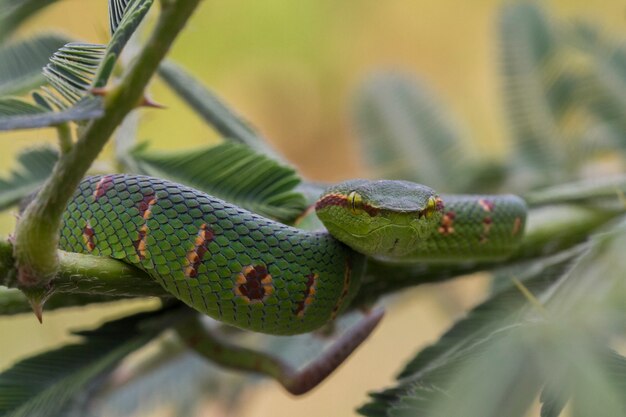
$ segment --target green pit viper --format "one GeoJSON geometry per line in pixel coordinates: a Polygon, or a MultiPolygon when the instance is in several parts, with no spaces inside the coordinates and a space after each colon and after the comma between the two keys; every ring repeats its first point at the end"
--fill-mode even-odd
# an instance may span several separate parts
{"type": "Polygon", "coordinates": [[[85,178],[64,213],[59,247],[64,250],[114,258],[139,267],[177,298],[197,310],[223,322],[242,328],[265,333],[286,335],[312,331],[331,321],[348,306],[358,290],[367,255],[397,262],[418,261],[461,262],[471,260],[496,260],[506,257],[514,251],[523,233],[527,207],[523,200],[513,195],[479,195],[439,196],[429,187],[408,182],[351,180],[329,188],[316,203],[316,213],[329,231],[313,232],[302,230],[273,221],[191,188],[156,178],[120,174],[85,178]]]}

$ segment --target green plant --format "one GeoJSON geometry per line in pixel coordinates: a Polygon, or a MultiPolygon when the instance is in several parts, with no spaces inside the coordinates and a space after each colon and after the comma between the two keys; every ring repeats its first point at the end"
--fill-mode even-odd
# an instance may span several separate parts
{"type": "MultiPolygon", "coordinates": [[[[390,265],[370,259],[368,272],[352,308],[369,306],[385,295],[420,283],[437,282],[482,270],[493,275],[494,288],[490,298],[474,309],[431,346],[419,352],[401,373],[395,386],[375,394],[359,411],[370,416],[524,416],[531,402],[540,396],[543,417],[560,415],[569,400],[574,415],[615,416],[624,414],[626,359],[618,354],[615,339],[624,333],[626,289],[621,251],[626,235],[623,196],[626,180],[623,176],[584,181],[584,167],[606,151],[623,153],[626,107],[621,93],[626,82],[625,50],[605,39],[590,26],[563,27],[533,3],[522,2],[502,8],[501,29],[504,95],[509,115],[514,149],[505,160],[485,161],[476,155],[432,92],[405,75],[382,74],[364,86],[356,101],[355,120],[372,169],[387,176],[423,182],[447,192],[513,191],[524,194],[531,207],[531,223],[520,252],[505,262],[496,264],[450,265],[390,265]],[[587,65],[569,66],[566,59],[573,54],[582,56],[587,65]],[[585,123],[570,124],[573,114],[585,123]]],[[[179,380],[182,373],[205,365],[189,359],[180,341],[162,334],[189,313],[173,303],[166,292],[141,271],[114,260],[56,251],[60,216],[69,197],[113,132],[136,107],[153,105],[145,96],[146,85],[155,72],[225,139],[223,144],[165,154],[135,143],[133,134],[120,135],[116,157],[120,170],[174,179],[285,223],[294,223],[317,197],[319,188],[305,180],[248,124],[182,68],[162,59],[196,7],[198,0],[162,0],[157,24],[132,65],[119,64],[118,55],[151,7],[152,0],[109,0],[112,39],[106,46],[71,42],[49,34],[16,41],[9,35],[25,18],[51,2],[14,2],[0,0],[1,57],[29,57],[18,66],[4,65],[15,61],[0,59],[0,92],[15,95],[34,88],[31,98],[0,98],[0,130],[50,126],[58,132],[58,148],[35,148],[20,155],[20,167],[0,183],[0,208],[11,207],[23,199],[32,200],[22,215],[13,239],[0,241],[0,285],[0,314],[18,314],[46,310],[149,295],[163,296],[163,309],[114,320],[93,331],[80,333],[81,341],[20,362],[0,375],[0,416],[99,414],[91,398],[109,400],[141,386],[159,386],[159,378],[179,380]],[[107,377],[124,358],[149,343],[158,346],[158,354],[141,364],[132,386],[107,386],[107,377]],[[40,67],[44,56],[48,62],[41,77],[35,69],[40,67]]],[[[305,347],[321,349],[333,343],[310,334],[285,338],[245,333],[224,327],[216,330],[231,343],[254,345],[257,350],[280,353],[281,359],[294,365],[303,362],[305,347]]],[[[211,371],[193,374],[187,393],[162,394],[161,401],[177,402],[182,414],[192,411],[203,388],[226,387],[229,405],[235,407],[242,387],[255,381],[241,376],[226,380],[211,371]]],[[[338,320],[336,333],[353,326],[359,314],[352,312],[338,320]]],[[[314,227],[316,220],[308,216],[300,227],[314,227]]]]}

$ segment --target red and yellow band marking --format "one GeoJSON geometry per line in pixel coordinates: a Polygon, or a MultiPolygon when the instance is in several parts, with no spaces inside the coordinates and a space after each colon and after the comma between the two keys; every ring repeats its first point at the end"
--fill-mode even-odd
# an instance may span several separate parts
{"type": "Polygon", "coordinates": [[[141,216],[145,222],[139,229],[137,238],[133,244],[140,260],[146,259],[147,237],[149,233],[147,222],[151,215],[153,206],[156,204],[157,200],[153,192],[143,196],[143,198],[138,205],[138,209],[141,216]]]}
{"type": "Polygon", "coordinates": [[[104,196],[106,193],[114,184],[112,175],[106,175],[101,178],[97,184],[93,194],[96,201],[97,200],[104,196]]]}
{"type": "Polygon", "coordinates": [[[438,231],[439,233],[445,236],[449,235],[454,233],[454,222],[456,215],[454,211],[449,211],[443,214],[438,231]]]}
{"type": "MultiPolygon", "coordinates": [[[[320,210],[330,206],[350,207],[348,196],[341,194],[337,193],[333,193],[325,196],[316,202],[315,207],[316,210],[320,210]]],[[[379,213],[379,209],[370,205],[366,203],[362,203],[359,208],[366,212],[371,216],[375,216],[379,213]]]]}
{"type": "Polygon", "coordinates": [[[139,203],[137,207],[140,215],[144,220],[148,220],[151,215],[152,207],[156,204],[157,200],[154,193],[150,193],[144,195],[142,200],[139,203]]]}
{"type": "Polygon", "coordinates": [[[241,298],[247,303],[257,303],[262,302],[272,295],[274,291],[272,276],[269,274],[265,265],[248,265],[243,268],[241,272],[237,274],[235,281],[237,285],[234,289],[235,295],[241,298]]]}
{"type": "Polygon", "coordinates": [[[145,259],[146,255],[147,242],[147,238],[149,231],[147,224],[141,226],[138,232],[138,237],[133,244],[138,255],[140,260],[145,259]]]}
{"type": "Polygon", "coordinates": [[[342,292],[337,302],[332,311],[331,316],[331,320],[335,319],[343,303],[349,292],[351,282],[352,268],[351,259],[348,255],[346,258],[344,274],[344,279],[342,292]]]}
{"type": "Polygon", "coordinates": [[[522,220],[519,216],[514,219],[512,231],[512,236],[516,236],[520,231],[522,227],[522,220]]]}
{"type": "Polygon", "coordinates": [[[482,223],[483,227],[483,232],[480,238],[480,243],[486,243],[488,240],[490,231],[493,225],[493,221],[491,217],[488,216],[483,219],[482,223]]]}
{"type": "Polygon", "coordinates": [[[484,199],[480,199],[479,198],[478,203],[484,211],[488,212],[492,212],[495,207],[495,203],[493,201],[484,199]]]}
{"type": "Polygon", "coordinates": [[[86,225],[83,229],[83,233],[82,234],[85,245],[88,251],[91,252],[95,249],[96,244],[95,243],[95,232],[93,228],[91,226],[89,220],[86,225]]]}
{"type": "Polygon", "coordinates": [[[185,276],[192,278],[196,277],[198,273],[198,269],[208,249],[208,245],[214,239],[214,231],[206,224],[202,224],[196,237],[194,243],[194,247],[187,253],[186,258],[187,265],[186,265],[184,270],[185,276]]]}
{"type": "Polygon", "coordinates": [[[315,209],[318,210],[331,206],[335,206],[346,207],[348,206],[348,199],[346,195],[340,194],[328,194],[316,202],[315,209]]]}
{"type": "Polygon", "coordinates": [[[315,298],[318,279],[318,274],[311,273],[308,276],[303,300],[299,302],[295,311],[296,317],[302,318],[305,313],[307,308],[314,302],[315,298]]]}

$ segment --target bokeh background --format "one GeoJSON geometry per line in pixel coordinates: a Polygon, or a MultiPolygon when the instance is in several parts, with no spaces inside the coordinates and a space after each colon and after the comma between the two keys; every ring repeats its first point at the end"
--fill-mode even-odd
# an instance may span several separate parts
{"type": "MultiPolygon", "coordinates": [[[[507,144],[499,72],[496,17],[502,1],[480,0],[471,2],[408,0],[297,0],[206,0],[174,47],[170,57],[187,68],[254,124],[308,179],[331,181],[370,175],[362,159],[350,120],[351,105],[356,88],[374,71],[396,69],[419,76],[437,93],[466,130],[470,130],[481,152],[495,155],[505,152],[507,144]]],[[[420,347],[435,340],[452,322],[483,297],[487,284],[481,277],[469,277],[456,282],[410,290],[396,297],[384,322],[368,342],[326,383],[304,398],[292,399],[271,381],[245,395],[241,416],[351,416],[355,407],[365,401],[365,392],[390,385],[396,372],[420,347]]],[[[94,326],[101,321],[151,304],[147,301],[47,313],[42,327],[31,315],[0,318],[0,370],[5,368],[17,359],[69,341],[67,330],[94,326]]],[[[168,109],[143,111],[139,138],[160,149],[190,147],[218,140],[216,135],[159,82],[154,82],[150,95],[168,109]]],[[[46,10],[22,28],[23,33],[53,27],[82,40],[105,43],[108,31],[106,0],[66,0],[46,10]]],[[[626,4],[622,1],[551,0],[543,3],[553,15],[563,20],[582,18],[593,21],[607,33],[625,34],[626,4]]],[[[11,170],[16,152],[36,144],[55,141],[51,129],[0,134],[0,176],[11,170]]],[[[14,227],[14,213],[0,214],[0,235],[8,235],[14,227]]],[[[209,404],[202,415],[218,416],[223,410],[209,404]]],[[[163,409],[157,415],[171,415],[171,410],[163,409]]]]}

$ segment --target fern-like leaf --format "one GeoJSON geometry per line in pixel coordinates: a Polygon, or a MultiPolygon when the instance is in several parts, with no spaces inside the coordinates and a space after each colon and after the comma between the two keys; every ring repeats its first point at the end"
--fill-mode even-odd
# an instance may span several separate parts
{"type": "Polygon", "coordinates": [[[165,61],[160,65],[159,75],[192,109],[227,140],[232,140],[246,145],[258,151],[269,155],[276,159],[281,159],[264,138],[247,122],[226,105],[222,100],[181,67],[169,61],[165,61]]]}
{"type": "Polygon", "coordinates": [[[45,79],[41,70],[48,62],[49,57],[58,49],[70,41],[67,37],[56,34],[40,34],[33,37],[10,43],[0,45],[0,96],[21,94],[39,86],[44,83],[45,79]]]}
{"type": "MultiPolygon", "coordinates": [[[[585,94],[584,98],[596,120],[604,132],[608,132],[613,146],[617,145],[622,151],[626,150],[626,44],[622,41],[614,41],[603,36],[598,29],[588,24],[578,23],[572,31],[573,44],[589,56],[589,73],[585,80],[584,90],[585,94]]],[[[597,135],[597,130],[589,133],[597,135]]]]}
{"type": "Polygon", "coordinates": [[[52,126],[69,121],[82,121],[102,116],[102,99],[91,95],[91,89],[104,87],[111,75],[116,62],[124,46],[152,5],[153,0],[131,0],[127,2],[111,2],[111,15],[116,23],[115,31],[108,45],[80,43],[68,43],[53,54],[43,72],[49,84],[33,94],[34,104],[23,101],[19,104],[13,99],[4,105],[12,104],[16,107],[11,110],[0,111],[0,130],[6,130],[52,126]],[[119,12],[123,13],[120,19],[119,12]]]}
{"type": "Polygon", "coordinates": [[[12,172],[7,179],[0,179],[0,210],[5,209],[17,203],[24,198],[38,189],[49,176],[58,157],[56,151],[47,147],[43,147],[25,151],[20,154],[17,159],[19,167],[12,172]]]}
{"type": "Polygon", "coordinates": [[[108,323],[93,331],[78,333],[83,338],[80,343],[70,345],[29,358],[17,363],[11,368],[0,374],[0,417],[25,417],[29,416],[48,417],[75,415],[86,415],[85,409],[90,393],[102,381],[102,377],[108,373],[126,356],[146,344],[158,334],[158,330],[148,330],[140,327],[144,322],[158,316],[161,312],[138,314],[108,323]]]}
{"type": "Polygon", "coordinates": [[[32,16],[46,7],[56,2],[58,0],[0,0],[0,43],[2,43],[3,39],[10,35],[25,21],[32,16]]]}
{"type": "Polygon", "coordinates": [[[407,367],[395,387],[372,396],[372,402],[360,410],[364,415],[393,417],[408,416],[442,417],[456,415],[471,417],[524,416],[539,392],[543,389],[544,416],[556,417],[569,397],[575,415],[612,416],[624,415],[625,409],[623,358],[610,352],[606,343],[623,331],[622,325],[626,312],[626,286],[623,279],[624,261],[623,248],[626,243],[626,220],[608,232],[595,236],[573,259],[571,266],[564,271],[562,262],[556,262],[546,270],[543,264],[533,272],[533,267],[518,269],[519,275],[530,274],[533,280],[524,282],[527,291],[520,291],[516,296],[519,300],[530,299],[529,306],[522,309],[502,303],[492,313],[485,309],[491,300],[479,307],[450,331],[435,345],[423,351],[407,367]],[[554,284],[542,288],[533,285],[535,279],[554,284]],[[558,279],[546,281],[553,267],[558,279]],[[487,315],[476,314],[481,311],[487,315]]]}
{"type": "Polygon", "coordinates": [[[462,191],[464,179],[471,175],[469,164],[472,160],[458,125],[445,111],[434,95],[424,85],[405,75],[399,74],[381,74],[366,81],[357,97],[354,116],[357,133],[363,141],[367,161],[377,177],[410,180],[427,184],[441,192],[462,191]]]}
{"type": "Polygon", "coordinates": [[[244,145],[228,142],[216,146],[174,153],[150,151],[140,147],[133,154],[133,158],[141,173],[169,179],[183,183],[267,217],[290,223],[306,209],[304,197],[293,189],[299,184],[300,179],[294,169],[282,165],[262,154],[257,153],[244,145]]]}
{"type": "Polygon", "coordinates": [[[561,117],[565,115],[574,102],[576,86],[574,73],[566,68],[571,68],[563,58],[563,44],[558,28],[534,1],[520,1],[503,7],[500,14],[499,28],[505,100],[514,145],[513,150],[514,165],[517,170],[516,175],[524,177],[525,186],[541,184],[554,180],[571,177],[575,163],[572,151],[577,148],[570,142],[575,139],[566,132],[561,124],[561,117]]]}
{"type": "Polygon", "coordinates": [[[464,319],[459,321],[450,329],[434,344],[422,350],[410,361],[399,375],[400,379],[413,377],[417,374],[453,358],[456,354],[482,338],[486,337],[503,325],[503,319],[520,309],[527,301],[523,295],[515,286],[510,278],[515,278],[521,282],[533,293],[540,293],[559,278],[572,261],[585,250],[585,246],[581,246],[568,251],[543,259],[526,262],[494,271],[495,280],[501,281],[497,289],[488,300],[471,310],[464,319]],[[498,317],[498,321],[493,320],[498,317]]]}
{"type": "Polygon", "coordinates": [[[109,0],[109,12],[110,30],[111,34],[114,34],[123,18],[127,9],[131,3],[134,3],[134,0],[109,0]]]}

